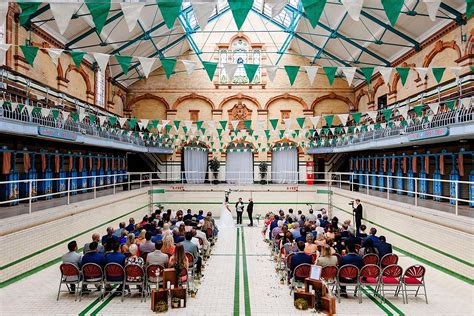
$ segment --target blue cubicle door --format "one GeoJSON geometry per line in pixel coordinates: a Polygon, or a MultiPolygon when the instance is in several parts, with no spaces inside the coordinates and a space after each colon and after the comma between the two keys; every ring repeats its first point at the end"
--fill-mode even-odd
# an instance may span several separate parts
{"type": "Polygon", "coordinates": [[[78,187],[78,183],[77,174],[76,170],[73,168],[68,174],[70,185],[69,189],[71,195],[76,195],[78,191],[77,192],[78,187]]]}
{"type": "Polygon", "coordinates": [[[398,169],[396,175],[397,176],[396,180],[397,188],[397,194],[401,195],[402,194],[404,193],[403,190],[403,174],[401,167],[401,161],[399,157],[398,160],[398,169]]]}
{"type": "MultiPolygon", "coordinates": [[[[19,197],[19,184],[17,183],[8,183],[6,184],[1,184],[0,187],[0,201],[5,201],[18,199],[19,197]]],[[[19,177],[18,172],[15,171],[11,171],[10,173],[1,177],[1,181],[14,181],[19,179],[19,177]]],[[[14,201],[16,202],[12,202],[5,204],[1,204],[1,206],[10,206],[18,204],[18,201],[14,201]]]]}
{"type": "Polygon", "coordinates": [[[419,175],[420,180],[419,181],[419,188],[418,188],[420,193],[419,198],[424,199],[426,199],[426,195],[428,188],[428,186],[426,178],[425,164],[424,157],[422,157],[421,160],[421,169],[419,175]]]}
{"type": "Polygon", "coordinates": [[[48,196],[42,198],[46,199],[52,199],[52,196],[50,195],[53,191],[53,187],[52,180],[51,180],[53,176],[51,169],[48,167],[45,171],[39,174],[39,178],[43,180],[38,182],[38,189],[39,195],[46,195],[48,196]]]}
{"type": "MultiPolygon", "coordinates": [[[[59,173],[55,173],[54,176],[58,180],[54,180],[53,183],[53,192],[57,193],[66,191],[67,188],[66,183],[66,172],[64,171],[62,165],[59,173]]],[[[55,195],[55,197],[61,196],[61,197],[66,195],[66,193],[62,193],[58,195],[55,195]]]]}
{"type": "MultiPolygon", "coordinates": [[[[30,181],[23,181],[19,183],[19,187],[20,197],[22,198],[26,198],[30,196],[30,181]]],[[[20,174],[20,180],[35,180],[37,179],[37,174],[34,168],[30,168],[28,172],[20,174]]],[[[31,197],[32,197],[36,196],[38,191],[38,183],[37,181],[33,181],[31,184],[31,190],[32,188],[31,197]]],[[[36,199],[31,200],[36,202],[36,199]]],[[[26,199],[25,202],[29,202],[26,199]]]]}

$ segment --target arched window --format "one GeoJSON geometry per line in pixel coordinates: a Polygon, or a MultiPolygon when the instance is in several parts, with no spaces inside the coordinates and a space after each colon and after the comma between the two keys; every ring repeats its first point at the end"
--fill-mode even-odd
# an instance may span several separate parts
{"type": "Polygon", "coordinates": [[[104,107],[105,103],[105,75],[102,71],[98,70],[95,77],[96,78],[95,87],[96,88],[95,95],[95,102],[97,106],[99,106],[104,107]]]}
{"type": "MultiPolygon", "coordinates": [[[[243,64],[260,64],[261,49],[253,49],[249,43],[244,38],[238,37],[230,45],[228,49],[226,48],[220,50],[220,83],[229,83],[229,79],[222,64],[227,63],[231,63],[239,65],[234,75],[233,79],[230,83],[235,84],[248,84],[249,82],[243,64]]],[[[254,78],[253,83],[260,83],[260,68],[254,78]]]]}

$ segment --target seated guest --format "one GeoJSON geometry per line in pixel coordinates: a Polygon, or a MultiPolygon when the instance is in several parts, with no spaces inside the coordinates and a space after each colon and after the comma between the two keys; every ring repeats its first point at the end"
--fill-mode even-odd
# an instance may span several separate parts
{"type": "Polygon", "coordinates": [[[309,213],[306,217],[307,221],[312,222],[314,222],[315,223],[317,219],[316,215],[314,215],[314,212],[312,208],[311,210],[310,208],[309,213]]]}
{"type": "Polygon", "coordinates": [[[300,236],[296,238],[295,239],[296,242],[299,242],[300,241],[304,243],[306,242],[306,236],[307,232],[305,227],[303,226],[301,226],[300,231],[300,236]]]}
{"type": "Polygon", "coordinates": [[[140,254],[141,253],[146,253],[153,252],[155,249],[155,244],[151,241],[152,237],[152,233],[149,231],[148,230],[145,234],[145,242],[139,245],[140,254]]]}
{"type": "Polygon", "coordinates": [[[295,239],[301,236],[300,230],[300,226],[298,222],[296,222],[292,225],[292,229],[291,227],[290,231],[292,234],[294,239],[295,239]]]}
{"type": "Polygon", "coordinates": [[[115,231],[114,231],[113,227],[108,227],[106,231],[107,231],[107,234],[103,236],[102,237],[101,242],[104,247],[105,247],[108,241],[113,241],[111,242],[119,241],[119,238],[116,236],[114,234],[115,231]]]}
{"type": "Polygon", "coordinates": [[[106,254],[105,257],[105,264],[112,263],[116,263],[122,266],[124,266],[125,260],[126,259],[125,255],[119,252],[119,248],[120,246],[118,242],[114,242],[112,245],[112,249],[113,251],[106,254]]]}
{"type": "Polygon", "coordinates": [[[385,236],[380,236],[379,239],[380,242],[379,243],[376,247],[379,253],[379,257],[380,259],[387,254],[392,253],[392,246],[391,244],[386,242],[386,240],[385,236]]]}
{"type": "Polygon", "coordinates": [[[346,223],[344,223],[341,228],[341,233],[340,235],[343,240],[346,240],[349,236],[350,234],[349,229],[349,225],[346,223]]]}
{"type": "Polygon", "coordinates": [[[172,231],[170,229],[170,224],[168,223],[164,223],[163,226],[163,230],[162,232],[163,236],[167,234],[172,234],[172,231]]]}
{"type": "MultiPolygon", "coordinates": [[[[189,268],[189,263],[187,258],[185,254],[184,245],[180,244],[176,246],[176,252],[170,259],[167,267],[174,268],[178,271],[178,270],[187,269],[189,268]]],[[[181,282],[185,282],[187,278],[187,274],[186,276],[182,276],[180,280],[181,282]]]]}
{"type": "Polygon", "coordinates": [[[306,236],[306,242],[304,251],[306,254],[310,254],[317,253],[318,250],[318,246],[313,242],[313,235],[309,233],[306,236]]]}
{"type": "Polygon", "coordinates": [[[305,243],[300,241],[297,244],[298,251],[291,259],[291,267],[290,265],[291,274],[292,276],[295,269],[298,265],[306,263],[311,264],[312,264],[312,257],[304,252],[305,247],[305,243]]]}
{"type": "Polygon", "coordinates": [[[360,225],[359,231],[356,233],[356,237],[358,237],[362,239],[364,239],[368,236],[366,232],[366,227],[367,229],[366,225],[362,224],[363,225],[360,225]]]}
{"type": "Polygon", "coordinates": [[[324,234],[318,234],[316,239],[315,244],[318,246],[322,246],[326,245],[326,239],[324,234]]]}
{"type": "Polygon", "coordinates": [[[320,226],[324,228],[326,228],[327,225],[329,225],[328,217],[327,215],[323,215],[322,219],[320,221],[320,226]]]}
{"type": "Polygon", "coordinates": [[[203,216],[204,211],[203,210],[199,210],[198,215],[196,217],[197,221],[200,221],[204,219],[204,214],[203,216]]]}
{"type": "Polygon", "coordinates": [[[173,236],[169,234],[168,234],[164,236],[163,243],[162,252],[171,256],[172,255],[174,254],[175,250],[174,242],[173,240],[173,236]]]}
{"type": "Polygon", "coordinates": [[[302,215],[302,211],[300,210],[298,210],[297,215],[297,219],[295,220],[299,221],[300,220],[302,215]]]}
{"type": "Polygon", "coordinates": [[[134,218],[130,218],[129,221],[129,225],[124,228],[129,232],[133,232],[135,228],[135,222],[134,218]]]}
{"type": "MultiPolygon", "coordinates": [[[[78,248],[77,246],[77,242],[75,241],[70,241],[67,246],[68,248],[68,252],[62,256],[62,262],[65,263],[69,263],[74,265],[78,268],[80,268],[82,257],[82,255],[76,252],[78,248]]],[[[69,287],[69,293],[74,295],[75,291],[75,284],[70,284],[69,287]]],[[[67,282],[68,281],[74,281],[78,280],[78,277],[72,276],[66,277],[67,282]]]]}
{"type": "Polygon", "coordinates": [[[363,256],[367,254],[377,254],[378,256],[378,250],[374,245],[372,239],[368,238],[363,244],[363,246],[364,247],[360,248],[359,253],[360,256],[363,256]]]}
{"type": "Polygon", "coordinates": [[[323,234],[324,236],[325,231],[324,227],[321,227],[319,223],[319,221],[317,221],[316,224],[315,233],[316,231],[316,236],[320,235],[318,234],[323,234]]]}
{"type": "Polygon", "coordinates": [[[192,214],[192,210],[190,209],[188,209],[186,215],[184,215],[183,219],[184,221],[188,220],[192,220],[193,215],[192,214]]]}
{"type": "MultiPolygon", "coordinates": [[[[355,245],[351,243],[347,245],[346,250],[347,248],[347,253],[346,255],[341,257],[341,267],[348,264],[354,265],[360,269],[364,266],[362,257],[357,254],[356,252],[355,245]]],[[[346,288],[345,286],[341,286],[341,296],[348,298],[347,297],[346,288]]],[[[342,279],[343,282],[352,282],[356,283],[357,281],[354,279],[342,279]]]]}
{"type": "Polygon", "coordinates": [[[298,224],[302,227],[305,225],[306,219],[305,215],[301,215],[300,220],[299,218],[298,224]]]}
{"type": "Polygon", "coordinates": [[[196,234],[195,237],[203,241],[202,250],[203,250],[203,254],[205,257],[209,256],[210,249],[210,245],[208,240],[206,234],[201,225],[205,224],[204,223],[204,220],[202,220],[195,231],[196,234]]]}
{"type": "Polygon", "coordinates": [[[344,255],[345,249],[346,247],[343,241],[343,240],[340,235],[337,235],[335,239],[334,240],[334,244],[333,246],[336,252],[342,255],[344,255]]]}
{"type": "Polygon", "coordinates": [[[163,242],[162,241],[159,241],[155,242],[155,250],[147,255],[146,263],[149,265],[160,265],[164,267],[167,267],[169,257],[161,251],[163,246],[163,242]]]}
{"type": "Polygon", "coordinates": [[[373,227],[370,229],[370,233],[369,236],[364,239],[364,242],[370,239],[373,241],[373,244],[376,248],[380,242],[379,238],[376,236],[377,230],[377,229],[373,227]]]}
{"type": "Polygon", "coordinates": [[[334,228],[331,223],[327,226],[327,230],[325,234],[327,240],[328,239],[334,239],[335,237],[335,233],[334,228]]]}
{"type": "MultiPolygon", "coordinates": [[[[98,245],[98,252],[100,253],[104,253],[104,246],[99,243],[100,241],[100,236],[98,233],[94,233],[92,236],[92,242],[96,242],[98,245]]],[[[90,251],[90,243],[86,243],[83,248],[83,254],[84,254],[90,251]]]]}
{"type": "Polygon", "coordinates": [[[96,242],[91,242],[89,245],[89,250],[82,258],[81,262],[81,266],[82,266],[87,263],[92,263],[97,264],[102,267],[104,267],[105,263],[105,259],[103,254],[99,253],[98,252],[98,243],[96,242]]]}
{"type": "Polygon", "coordinates": [[[139,246],[144,243],[145,243],[146,239],[145,238],[146,230],[142,229],[139,234],[135,239],[135,243],[138,247],[139,246]]]}
{"type": "Polygon", "coordinates": [[[120,238],[119,243],[121,245],[126,243],[127,238],[128,234],[127,230],[123,229],[122,229],[120,238]]]}
{"type": "Polygon", "coordinates": [[[196,273],[200,274],[201,272],[202,259],[199,254],[199,250],[197,246],[192,242],[193,235],[192,232],[187,232],[185,235],[185,239],[183,243],[183,245],[185,252],[188,252],[192,254],[196,265],[196,273]]]}
{"type": "Polygon", "coordinates": [[[154,243],[157,241],[161,241],[163,239],[162,228],[160,227],[158,227],[156,231],[156,235],[152,237],[151,241],[154,243]]]}
{"type": "Polygon", "coordinates": [[[278,224],[279,220],[280,220],[278,215],[275,215],[274,218],[269,227],[270,232],[272,232],[274,228],[278,227],[278,224]]]}
{"type": "Polygon", "coordinates": [[[292,253],[294,253],[298,251],[297,246],[294,240],[293,235],[289,232],[287,232],[283,238],[281,244],[282,242],[282,246],[287,254],[292,253]]]}
{"type": "Polygon", "coordinates": [[[331,249],[330,245],[325,244],[327,245],[322,246],[321,251],[321,255],[317,258],[316,265],[324,267],[329,266],[336,266],[337,264],[337,257],[333,255],[331,249]]]}
{"type": "Polygon", "coordinates": [[[135,236],[133,233],[129,233],[127,236],[126,242],[123,244],[121,244],[120,249],[121,253],[125,254],[129,254],[129,247],[133,244],[135,243],[135,236]]]}
{"type": "Polygon", "coordinates": [[[292,219],[292,222],[296,222],[297,221],[297,217],[294,213],[294,211],[291,207],[288,212],[289,212],[288,217],[292,219]]]}
{"type": "Polygon", "coordinates": [[[117,237],[120,237],[121,235],[122,230],[124,229],[126,224],[124,223],[126,222],[120,222],[119,224],[119,228],[114,231],[113,235],[117,237]]]}
{"type": "Polygon", "coordinates": [[[285,223],[281,220],[279,220],[277,226],[271,230],[271,236],[272,240],[276,240],[278,236],[282,233],[282,228],[284,224],[285,223]]]}
{"type": "MultiPolygon", "coordinates": [[[[176,245],[177,244],[184,241],[184,231],[182,234],[179,230],[179,228],[174,228],[172,238],[173,236],[173,241],[176,245]]],[[[183,226],[183,231],[184,229],[184,224],[183,226]]]]}
{"type": "Polygon", "coordinates": [[[145,215],[142,220],[139,224],[139,227],[142,227],[146,225],[147,223],[148,225],[148,215],[145,215]]]}
{"type": "Polygon", "coordinates": [[[202,246],[200,243],[198,238],[196,237],[197,233],[196,229],[192,228],[190,232],[192,233],[192,237],[191,242],[195,244],[198,248],[199,252],[200,250],[201,252],[202,246]]]}
{"type": "MultiPolygon", "coordinates": [[[[134,264],[138,265],[143,268],[144,268],[144,259],[138,256],[138,247],[136,244],[132,244],[129,249],[131,256],[125,259],[125,266],[129,264],[134,264]]],[[[127,281],[139,281],[142,279],[139,277],[127,277],[127,281]]],[[[140,291],[141,291],[141,286],[137,286],[140,291]]]]}

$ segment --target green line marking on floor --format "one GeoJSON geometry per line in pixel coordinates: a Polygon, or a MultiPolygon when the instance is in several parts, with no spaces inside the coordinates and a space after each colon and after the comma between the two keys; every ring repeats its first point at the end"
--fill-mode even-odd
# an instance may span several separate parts
{"type": "Polygon", "coordinates": [[[243,253],[242,260],[243,262],[244,290],[245,314],[246,316],[250,316],[251,314],[250,298],[249,291],[249,284],[247,266],[246,254],[245,235],[245,231],[243,227],[242,229],[242,255],[243,253]]]}
{"type": "MultiPolygon", "coordinates": [[[[404,312],[403,312],[394,305],[391,301],[386,298],[384,299],[385,303],[400,316],[405,316],[404,312]]],[[[374,294],[374,296],[379,298],[382,299],[382,296],[371,287],[369,285],[368,289],[374,294]]],[[[402,293],[401,293],[402,295],[404,294],[402,293]]]]}
{"type": "Polygon", "coordinates": [[[235,316],[239,316],[240,312],[240,283],[239,285],[240,279],[240,269],[239,265],[240,257],[239,243],[240,235],[240,228],[236,228],[236,252],[235,269],[234,278],[235,276],[234,285],[234,309],[233,311],[235,316]]]}
{"type": "Polygon", "coordinates": [[[385,312],[387,316],[391,316],[395,315],[380,302],[374,297],[367,292],[368,291],[363,288],[361,289],[364,294],[365,295],[374,303],[381,309],[385,312]]]}
{"type": "Polygon", "coordinates": [[[116,292],[114,292],[110,294],[108,298],[93,311],[90,315],[93,316],[97,315],[101,310],[113,300],[113,298],[117,296],[116,292]]]}

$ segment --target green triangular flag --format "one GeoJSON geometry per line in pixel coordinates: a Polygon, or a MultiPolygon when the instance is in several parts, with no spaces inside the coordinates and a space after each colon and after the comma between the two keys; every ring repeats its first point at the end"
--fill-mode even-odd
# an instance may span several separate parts
{"type": "Polygon", "coordinates": [[[21,49],[25,59],[27,60],[28,64],[30,64],[33,68],[35,58],[36,58],[39,48],[40,47],[30,46],[26,46],[20,45],[20,49],[21,49]]]}
{"type": "Polygon", "coordinates": [[[397,67],[396,70],[397,72],[400,76],[401,82],[402,80],[402,85],[404,86],[406,82],[410,69],[411,68],[405,67],[397,67]]]}
{"type": "Polygon", "coordinates": [[[59,116],[60,111],[56,109],[54,109],[51,111],[54,119],[57,119],[59,116]]]}
{"type": "Polygon", "coordinates": [[[286,72],[289,79],[291,85],[293,85],[299,70],[300,66],[284,66],[286,72]]]}
{"type": "Polygon", "coordinates": [[[432,68],[432,71],[435,78],[438,84],[439,83],[440,83],[442,79],[444,73],[446,69],[447,68],[432,68]]]}
{"type": "Polygon", "coordinates": [[[110,115],[109,120],[110,125],[115,126],[117,123],[117,119],[118,121],[117,117],[113,116],[111,116],[110,115]]]}
{"type": "Polygon", "coordinates": [[[115,57],[121,68],[124,74],[127,75],[128,73],[129,67],[132,60],[132,56],[129,56],[115,55],[115,57]]]}
{"type": "Polygon", "coordinates": [[[89,123],[91,124],[95,124],[96,119],[96,115],[91,114],[87,117],[89,118],[89,123]]]}
{"type": "Polygon", "coordinates": [[[474,0],[466,0],[466,19],[469,20],[474,13],[474,0]]]}
{"type": "Polygon", "coordinates": [[[153,119],[152,122],[152,126],[155,128],[159,127],[158,126],[159,120],[155,119],[153,119]]]}
{"type": "Polygon", "coordinates": [[[183,126],[183,130],[184,134],[187,134],[188,130],[186,126],[183,126]]]}
{"type": "Polygon", "coordinates": [[[423,106],[423,104],[421,104],[414,106],[413,109],[417,116],[420,117],[422,116],[423,106]]]}
{"type": "Polygon", "coordinates": [[[18,5],[20,6],[21,10],[21,12],[19,16],[20,25],[23,26],[28,22],[31,15],[32,14],[37,11],[37,10],[41,4],[41,1],[18,1],[18,5]]]}
{"type": "Polygon", "coordinates": [[[365,78],[368,84],[372,83],[371,82],[371,78],[373,74],[375,68],[373,67],[361,67],[360,69],[364,75],[365,78]]]}
{"type": "Polygon", "coordinates": [[[197,129],[201,129],[204,122],[205,121],[196,121],[196,125],[197,129]]]}
{"type": "Polygon", "coordinates": [[[232,12],[233,17],[239,31],[242,26],[247,16],[253,5],[253,0],[228,0],[228,4],[232,12]]]}
{"type": "Polygon", "coordinates": [[[284,135],[285,131],[286,130],[280,130],[279,136],[280,134],[280,139],[282,139],[284,135]]]}
{"type": "Polygon", "coordinates": [[[156,2],[160,10],[162,16],[168,29],[172,29],[176,20],[178,17],[181,10],[182,2],[182,0],[156,0],[156,2]]]}
{"type": "Polygon", "coordinates": [[[166,125],[166,128],[165,126],[167,134],[170,134],[172,127],[172,125],[166,125]]]}
{"type": "Polygon", "coordinates": [[[326,75],[331,86],[332,86],[334,81],[335,75],[337,71],[338,67],[323,67],[323,69],[326,75]]]}
{"type": "Polygon", "coordinates": [[[300,128],[303,128],[305,122],[305,118],[303,117],[301,118],[296,118],[297,123],[300,128]]]}
{"type": "Polygon", "coordinates": [[[86,0],[85,3],[91,14],[94,23],[96,28],[96,33],[100,34],[107,20],[107,16],[108,16],[111,5],[110,0],[103,0],[99,2],[95,0],[86,0]]]}
{"type": "Polygon", "coordinates": [[[326,0],[302,0],[302,2],[306,15],[314,29],[317,26],[318,22],[323,11],[326,3],[326,0]]]}
{"type": "Polygon", "coordinates": [[[331,127],[333,122],[334,116],[335,115],[328,115],[324,116],[324,118],[326,122],[326,124],[330,127],[331,127]]]}
{"type": "Polygon", "coordinates": [[[167,78],[168,79],[169,79],[172,73],[174,68],[177,61],[176,59],[170,59],[162,58],[160,60],[166,76],[167,78]]]}
{"type": "Polygon", "coordinates": [[[404,4],[404,0],[381,0],[384,9],[388,19],[389,19],[391,25],[394,26],[396,23],[401,12],[402,8],[404,4]]]}
{"type": "Polygon", "coordinates": [[[250,83],[254,80],[255,75],[259,67],[259,65],[257,64],[243,64],[245,71],[250,83]]]}
{"type": "Polygon", "coordinates": [[[216,129],[218,133],[219,136],[221,136],[223,129],[216,129]]]}
{"type": "Polygon", "coordinates": [[[179,129],[181,121],[177,120],[174,120],[174,125],[176,128],[176,130],[180,130],[179,129]]]}
{"type": "Polygon", "coordinates": [[[455,100],[450,100],[452,101],[448,101],[443,104],[445,105],[451,110],[453,110],[455,106],[455,100]]]}
{"type": "Polygon", "coordinates": [[[270,130],[266,129],[268,130],[264,130],[267,140],[270,138],[270,130]]]}
{"type": "Polygon", "coordinates": [[[130,128],[133,129],[135,126],[137,122],[137,119],[135,118],[130,118],[128,123],[129,123],[130,128]]]}
{"type": "Polygon", "coordinates": [[[251,129],[251,125],[252,121],[250,120],[244,120],[244,124],[247,130],[250,130],[251,129]]]}
{"type": "Polygon", "coordinates": [[[202,63],[204,68],[206,71],[210,80],[212,81],[218,64],[214,62],[210,62],[204,61],[202,63]]]}
{"type": "Polygon", "coordinates": [[[83,59],[83,58],[86,54],[86,52],[78,51],[69,51],[69,53],[76,67],[79,68],[83,59]]]}
{"type": "Polygon", "coordinates": [[[351,113],[352,116],[354,120],[355,124],[359,124],[362,114],[361,112],[354,112],[356,113],[351,113]]]}
{"type": "Polygon", "coordinates": [[[277,125],[279,120],[277,119],[271,119],[269,120],[271,125],[274,130],[276,129],[277,125]]]}
{"type": "Polygon", "coordinates": [[[390,121],[393,109],[386,109],[382,110],[382,113],[384,117],[386,122],[389,122],[390,121]]]}
{"type": "Polygon", "coordinates": [[[224,131],[227,127],[227,121],[225,120],[221,120],[223,121],[219,121],[220,124],[223,130],[224,128],[224,131]]]}
{"type": "Polygon", "coordinates": [[[77,122],[79,118],[79,117],[78,113],[74,112],[72,112],[71,111],[70,116],[74,122],[77,122]]]}

